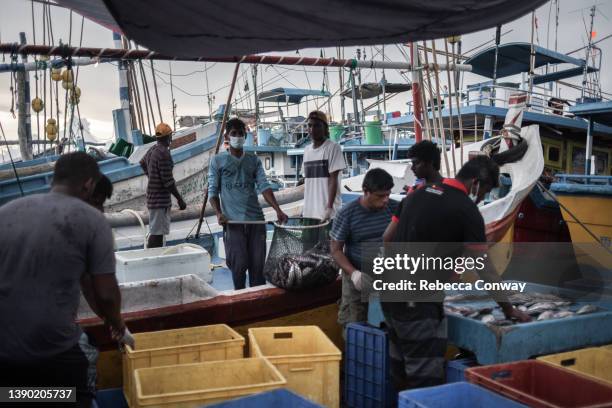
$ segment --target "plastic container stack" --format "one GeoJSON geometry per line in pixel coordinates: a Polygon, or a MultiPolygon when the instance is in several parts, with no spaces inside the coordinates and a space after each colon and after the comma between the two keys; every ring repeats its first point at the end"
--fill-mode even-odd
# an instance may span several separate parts
{"type": "Polygon", "coordinates": [[[595,406],[600,407],[612,407],[612,385],[607,384],[550,364],[534,360],[527,360],[514,363],[502,364],[470,368],[466,370],[466,378],[471,382],[514,400],[535,408],[570,407],[574,408],[595,406]]]}
{"type": "Polygon", "coordinates": [[[346,328],[344,383],[344,405],[351,408],[378,407],[382,408],[395,406],[397,399],[397,394],[393,388],[390,373],[390,366],[387,334],[384,330],[370,326],[365,323],[350,323],[346,328]]]}
{"type": "Polygon", "coordinates": [[[545,356],[538,358],[538,360],[547,363],[570,370],[576,373],[582,374],[595,380],[606,382],[612,385],[612,353],[602,348],[587,348],[585,349],[545,356]]]}
{"type": "Polygon", "coordinates": [[[306,398],[329,408],[335,408],[340,406],[339,384],[341,352],[322,331],[318,326],[295,326],[291,327],[274,327],[252,328],[248,331],[250,355],[254,357],[267,358],[282,374],[287,380],[287,388],[306,398]]]}
{"type": "Polygon", "coordinates": [[[136,392],[134,378],[137,369],[177,365],[210,361],[240,359],[244,358],[244,351],[245,339],[227,325],[222,324],[181,329],[134,334],[136,349],[132,349],[128,346],[123,356],[123,384],[125,396],[130,406],[134,406],[136,399],[136,392]]]}

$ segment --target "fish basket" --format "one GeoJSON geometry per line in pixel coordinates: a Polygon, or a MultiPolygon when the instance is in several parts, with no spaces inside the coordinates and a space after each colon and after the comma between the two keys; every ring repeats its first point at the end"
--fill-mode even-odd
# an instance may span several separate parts
{"type": "Polygon", "coordinates": [[[194,408],[285,387],[288,383],[280,372],[271,362],[264,358],[245,358],[233,360],[216,361],[188,364],[136,369],[134,376],[136,395],[136,400],[132,408],[156,407],[189,408],[194,408]]]}
{"type": "Polygon", "coordinates": [[[134,371],[142,368],[157,367],[211,361],[240,359],[244,357],[244,351],[245,339],[230,327],[224,324],[213,325],[134,334],[136,349],[126,346],[126,351],[123,355],[123,382],[125,396],[130,406],[135,406],[136,393],[134,379],[134,371]]]}
{"type": "Polygon", "coordinates": [[[277,368],[287,381],[287,388],[301,396],[329,408],[338,408],[340,404],[340,366],[342,355],[340,351],[318,326],[290,326],[286,327],[268,327],[250,328],[248,332],[250,357],[266,358],[277,368]]]}
{"type": "Polygon", "coordinates": [[[612,406],[612,387],[603,382],[593,380],[585,376],[557,366],[534,360],[528,360],[511,363],[468,368],[464,373],[468,381],[515,400],[534,408],[551,408],[608,407],[612,406]]]}
{"type": "Polygon", "coordinates": [[[328,232],[329,222],[310,218],[290,218],[287,223],[283,224],[276,223],[270,248],[264,268],[264,275],[268,281],[276,286],[290,290],[310,289],[324,286],[332,282],[338,277],[339,269],[330,254],[329,247],[329,236],[328,232]]]}
{"type": "Polygon", "coordinates": [[[562,353],[539,357],[538,360],[582,374],[596,380],[604,381],[612,385],[612,353],[609,352],[602,348],[588,348],[584,349],[562,353]]]}

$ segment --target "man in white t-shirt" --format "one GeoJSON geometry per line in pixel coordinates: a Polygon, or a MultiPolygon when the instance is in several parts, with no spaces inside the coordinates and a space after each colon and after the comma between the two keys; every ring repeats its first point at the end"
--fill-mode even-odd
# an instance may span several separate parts
{"type": "Polygon", "coordinates": [[[308,130],[312,143],[305,148],[302,169],[305,181],[304,203],[303,216],[309,218],[315,218],[323,220],[328,220],[334,217],[341,207],[341,194],[340,189],[341,181],[341,172],[346,166],[340,146],[329,139],[329,128],[326,115],[319,111],[312,111],[308,117],[308,130]]]}

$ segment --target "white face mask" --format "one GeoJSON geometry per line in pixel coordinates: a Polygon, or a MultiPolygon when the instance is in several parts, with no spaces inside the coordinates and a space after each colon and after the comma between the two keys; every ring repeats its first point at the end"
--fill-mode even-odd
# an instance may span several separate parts
{"type": "Polygon", "coordinates": [[[231,136],[230,137],[230,146],[233,148],[238,149],[242,149],[244,145],[245,141],[245,137],[231,136]]]}
{"type": "Polygon", "coordinates": [[[476,182],[474,183],[473,183],[471,188],[470,191],[469,197],[474,203],[478,203],[479,184],[480,183],[476,182]],[[474,193],[474,189],[475,187],[475,191],[474,193]]]}

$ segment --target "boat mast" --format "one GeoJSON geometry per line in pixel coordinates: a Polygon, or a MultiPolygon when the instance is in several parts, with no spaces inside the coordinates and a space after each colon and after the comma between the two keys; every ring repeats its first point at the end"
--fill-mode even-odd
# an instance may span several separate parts
{"type": "MultiPolygon", "coordinates": [[[[341,67],[338,71],[339,77],[339,81],[341,109],[341,122],[343,125],[346,123],[345,118],[346,120],[345,103],[345,96],[343,95],[344,87],[344,72],[342,68],[341,67]]],[[[337,58],[339,59],[343,58],[343,55],[341,55],[341,51],[342,47],[337,47],[337,58]]]]}
{"type": "MultiPolygon", "coordinates": [[[[24,161],[33,159],[31,125],[30,102],[30,86],[29,75],[27,71],[18,71],[16,74],[16,78],[18,93],[18,135],[21,158],[24,161]]],[[[26,44],[26,37],[24,32],[19,33],[21,44],[26,44]]],[[[27,64],[27,55],[22,53],[22,63],[27,64]]]]}
{"type": "MultiPolygon", "coordinates": [[[[414,69],[411,70],[412,88],[413,110],[414,119],[415,141],[420,143],[422,140],[422,125],[423,115],[421,101],[421,85],[420,72],[414,69]]],[[[410,64],[414,67],[419,65],[419,58],[417,46],[413,43],[409,43],[410,57],[410,64]]]]}
{"type": "Polygon", "coordinates": [[[255,120],[256,128],[258,127],[259,119],[259,109],[258,100],[257,79],[257,64],[253,64],[252,66],[252,70],[253,92],[254,100],[255,116],[255,120]]]}
{"type": "MultiPolygon", "coordinates": [[[[114,110],[113,114],[115,129],[116,140],[123,139],[133,144],[132,131],[132,125],[130,109],[130,103],[127,72],[127,61],[119,60],[118,63],[119,85],[120,109],[114,110]]],[[[122,48],[122,42],[121,35],[113,32],[113,40],[116,48],[122,48]]]]}

